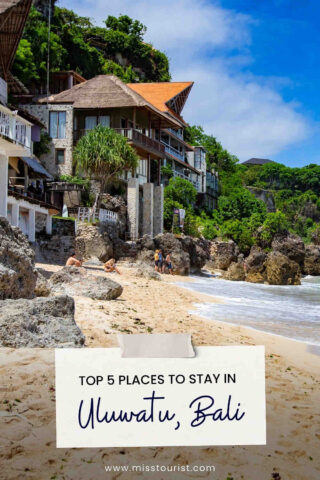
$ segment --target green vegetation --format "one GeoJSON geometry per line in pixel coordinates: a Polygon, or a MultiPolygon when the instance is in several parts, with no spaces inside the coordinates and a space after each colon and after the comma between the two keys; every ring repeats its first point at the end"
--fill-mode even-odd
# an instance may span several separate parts
{"type": "Polygon", "coordinates": [[[138,164],[139,158],[134,149],[128,143],[125,137],[117,133],[111,128],[100,125],[98,125],[79,140],[74,150],[74,160],[77,174],[84,174],[99,181],[102,194],[112,178],[116,178],[122,173],[127,170],[132,170],[136,168],[138,164]]]}
{"type": "MultiPolygon", "coordinates": [[[[105,21],[105,27],[96,27],[89,18],[79,16],[70,10],[55,6],[53,12],[50,39],[50,71],[69,70],[74,70],[88,79],[100,74],[115,74],[125,82],[154,81],[170,81],[169,64],[167,56],[142,40],[147,28],[141,23],[123,14],[117,18],[110,15],[105,21]]],[[[18,48],[12,72],[27,86],[45,87],[46,83],[48,36],[48,17],[42,13],[45,9],[38,5],[38,10],[33,6],[29,15],[22,39],[18,48]]]]}
{"type": "Polygon", "coordinates": [[[186,208],[187,212],[185,232],[197,236],[201,235],[210,240],[217,237],[224,239],[233,239],[239,246],[241,251],[247,255],[252,245],[256,244],[268,250],[276,233],[292,232],[300,235],[307,243],[320,237],[320,166],[312,164],[301,168],[291,168],[281,164],[271,163],[260,166],[247,166],[239,164],[237,158],[229,153],[212,135],[205,134],[202,128],[198,126],[187,127],[186,140],[193,145],[203,145],[207,151],[207,166],[209,170],[213,168],[219,173],[220,185],[220,193],[217,210],[211,211],[199,211],[195,206],[194,200],[187,195],[187,190],[182,183],[178,189],[172,182],[165,189],[165,227],[170,230],[172,223],[172,214],[173,208],[186,208]],[[263,189],[264,197],[273,197],[276,212],[268,213],[265,203],[258,198],[263,189]],[[251,193],[247,187],[251,188],[256,194],[251,193]]]}

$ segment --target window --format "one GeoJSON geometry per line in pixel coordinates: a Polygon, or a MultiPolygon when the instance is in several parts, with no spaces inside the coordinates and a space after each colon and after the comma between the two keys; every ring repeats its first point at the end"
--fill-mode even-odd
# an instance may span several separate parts
{"type": "Polygon", "coordinates": [[[143,159],[140,159],[139,162],[139,164],[137,168],[137,174],[142,176],[147,177],[147,160],[143,159]]]}
{"type": "Polygon", "coordinates": [[[94,129],[99,123],[100,125],[110,127],[110,116],[108,115],[102,115],[100,116],[86,116],[85,119],[85,129],[88,130],[94,129]]]}
{"type": "Polygon", "coordinates": [[[64,164],[65,158],[65,150],[63,149],[57,149],[55,150],[56,164],[59,165],[64,164]]]}
{"type": "Polygon", "coordinates": [[[59,112],[57,111],[52,111],[51,113],[50,111],[49,122],[49,133],[51,138],[61,138],[59,139],[65,138],[66,132],[66,112],[64,111],[59,112]]]}

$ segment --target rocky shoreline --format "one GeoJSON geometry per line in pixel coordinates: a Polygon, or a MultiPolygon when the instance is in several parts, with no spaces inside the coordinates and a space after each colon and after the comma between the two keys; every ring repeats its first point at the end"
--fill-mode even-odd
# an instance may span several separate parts
{"type": "MultiPolygon", "coordinates": [[[[243,256],[235,242],[218,240],[213,241],[168,233],[158,235],[154,238],[145,236],[136,242],[126,242],[120,239],[117,234],[104,225],[80,224],[75,239],[75,249],[78,256],[85,261],[99,264],[113,257],[117,260],[125,261],[133,267],[137,277],[143,277],[149,280],[161,280],[162,276],[154,270],[154,251],[161,248],[165,255],[170,251],[175,274],[186,275],[199,272],[204,268],[212,272],[220,271],[223,278],[234,281],[243,281],[276,285],[300,285],[302,275],[320,275],[320,247],[316,242],[306,246],[300,237],[290,234],[274,236],[270,249],[257,246],[253,246],[248,256],[243,256]]],[[[85,342],[84,336],[74,321],[74,296],[88,297],[94,300],[114,300],[122,294],[123,286],[107,277],[97,276],[88,272],[88,268],[64,267],[47,279],[35,266],[35,255],[26,238],[17,227],[11,227],[6,218],[0,217],[0,292],[1,303],[0,346],[23,347],[62,347],[67,346],[82,347],[85,342]],[[12,325],[8,330],[7,324],[12,325]]]]}
{"type": "Polygon", "coordinates": [[[249,254],[246,258],[240,251],[236,243],[231,240],[227,242],[217,240],[212,242],[210,251],[211,259],[207,262],[206,267],[209,271],[221,270],[223,278],[235,281],[245,281],[253,283],[264,283],[272,285],[300,285],[302,275],[320,275],[320,246],[316,244],[305,245],[303,241],[299,236],[289,233],[284,235],[276,235],[272,241],[271,248],[267,249],[254,245],[251,249],[249,254]]]}

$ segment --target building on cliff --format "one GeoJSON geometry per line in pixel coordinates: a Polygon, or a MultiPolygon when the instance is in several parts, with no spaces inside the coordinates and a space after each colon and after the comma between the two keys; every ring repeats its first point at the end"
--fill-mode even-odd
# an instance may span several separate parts
{"type": "MultiPolygon", "coordinates": [[[[162,164],[171,170],[173,177],[178,177],[186,179],[193,184],[198,193],[198,198],[197,202],[199,206],[204,206],[210,209],[214,209],[217,205],[218,191],[218,176],[214,171],[207,169],[206,154],[205,148],[201,146],[191,146],[184,140],[185,130],[187,124],[181,114],[193,86],[193,82],[163,82],[159,83],[142,83],[128,84],[128,86],[147,100],[152,105],[173,118],[179,122],[179,127],[160,129],[156,129],[155,136],[165,148],[165,157],[162,164]]],[[[168,181],[168,177],[164,173],[162,176],[162,182],[165,186],[168,181]]]]}
{"type": "Polygon", "coordinates": [[[39,140],[41,123],[28,113],[20,109],[14,109],[8,105],[8,85],[14,80],[10,71],[31,5],[31,0],[7,0],[0,3],[0,143],[0,215],[7,217],[11,224],[20,227],[32,243],[35,239],[36,228],[45,228],[47,233],[51,233],[51,215],[56,212],[46,201],[43,189],[43,180],[50,178],[50,174],[46,171],[38,160],[33,154],[33,142],[39,140]]]}

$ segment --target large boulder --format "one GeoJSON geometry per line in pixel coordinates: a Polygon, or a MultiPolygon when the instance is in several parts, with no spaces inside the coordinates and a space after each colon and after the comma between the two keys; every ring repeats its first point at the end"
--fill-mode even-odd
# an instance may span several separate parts
{"type": "Polygon", "coordinates": [[[298,235],[290,234],[285,235],[277,234],[274,238],[271,246],[273,251],[282,253],[284,255],[297,263],[301,266],[303,266],[305,255],[305,246],[303,241],[298,235]]]}
{"type": "Polygon", "coordinates": [[[71,266],[66,266],[59,271],[53,274],[50,279],[50,282],[55,293],[65,293],[72,296],[83,296],[100,300],[112,300],[117,298],[122,294],[123,288],[121,285],[107,277],[88,275],[84,269],[71,266]]]}
{"type": "Polygon", "coordinates": [[[210,260],[210,247],[211,245],[209,241],[203,238],[194,238],[187,236],[179,238],[179,240],[182,246],[183,250],[189,254],[190,262],[190,271],[198,271],[202,269],[208,260],[210,260]]]}
{"type": "Polygon", "coordinates": [[[184,250],[181,241],[172,234],[170,233],[166,233],[157,235],[154,239],[154,244],[156,249],[160,249],[163,251],[164,257],[170,252],[173,266],[174,273],[181,275],[188,275],[190,272],[190,256],[188,252],[184,250]]]}
{"type": "Polygon", "coordinates": [[[305,252],[305,256],[303,269],[303,273],[307,275],[320,275],[320,246],[311,244],[311,245],[306,246],[305,252]]]}
{"type": "Polygon", "coordinates": [[[137,257],[138,261],[151,265],[154,265],[154,253],[156,249],[163,251],[164,258],[170,251],[174,273],[181,275],[186,275],[190,273],[190,257],[188,252],[184,250],[182,242],[174,235],[170,233],[166,233],[164,234],[159,234],[153,239],[149,236],[145,236],[137,241],[137,246],[138,252],[137,257]]]}
{"type": "Polygon", "coordinates": [[[74,303],[73,299],[65,295],[46,298],[38,298],[30,300],[25,299],[11,300],[5,300],[0,303],[0,347],[21,348],[48,347],[50,348],[63,347],[83,347],[85,338],[74,319],[74,303]]]}
{"type": "Polygon", "coordinates": [[[211,243],[211,252],[210,250],[211,257],[211,261],[207,264],[210,269],[216,269],[227,270],[232,262],[236,262],[239,254],[239,249],[235,242],[231,240],[225,241],[216,240],[211,243]]]}
{"type": "Polygon", "coordinates": [[[153,267],[149,265],[144,263],[139,263],[141,264],[138,264],[136,269],[135,272],[136,276],[141,277],[143,277],[147,279],[160,281],[161,279],[161,274],[155,271],[153,267]]]}
{"type": "Polygon", "coordinates": [[[259,247],[253,246],[250,251],[249,256],[245,259],[244,268],[246,275],[246,281],[253,283],[263,283],[266,281],[266,277],[265,262],[267,258],[267,254],[259,247]]]}
{"type": "Polygon", "coordinates": [[[268,284],[277,285],[300,285],[301,274],[299,265],[296,261],[291,260],[286,256],[279,252],[271,252],[268,256],[265,263],[266,267],[266,276],[268,284]]]}
{"type": "Polygon", "coordinates": [[[33,298],[37,277],[34,265],[34,252],[30,246],[26,237],[18,227],[12,227],[4,217],[0,217],[0,300],[22,298],[33,298]]]}
{"type": "Polygon", "coordinates": [[[92,257],[97,257],[100,261],[105,262],[113,257],[113,245],[108,232],[104,230],[103,226],[97,226],[83,223],[79,224],[75,240],[75,249],[77,256],[83,259],[88,259],[92,257]]]}
{"type": "Polygon", "coordinates": [[[244,263],[242,262],[232,262],[228,269],[223,276],[224,279],[235,281],[243,281],[245,280],[245,276],[244,263]]]}

